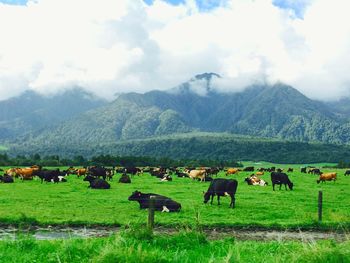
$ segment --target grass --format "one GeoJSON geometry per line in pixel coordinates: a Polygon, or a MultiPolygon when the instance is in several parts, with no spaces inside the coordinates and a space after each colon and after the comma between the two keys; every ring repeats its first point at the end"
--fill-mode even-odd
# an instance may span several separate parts
{"type": "Polygon", "coordinates": [[[307,243],[292,241],[281,242],[277,241],[260,242],[256,241],[238,241],[233,238],[228,238],[220,240],[209,240],[201,233],[189,231],[183,231],[174,235],[154,235],[141,230],[126,230],[106,238],[82,239],[75,239],[48,241],[38,241],[25,236],[15,240],[0,241],[0,254],[1,262],[11,262],[15,263],[26,262],[145,262],[177,262],[181,263],[192,262],[285,262],[350,262],[350,240],[340,243],[331,240],[307,243]]]}
{"type": "MultiPolygon", "coordinates": [[[[83,225],[90,224],[113,225],[128,225],[136,223],[147,223],[147,211],[139,209],[138,203],[128,201],[128,196],[134,191],[151,192],[166,195],[181,203],[182,207],[181,213],[156,213],[155,220],[157,224],[172,226],[193,226],[197,225],[208,226],[226,226],[292,228],[312,228],[317,226],[317,201],[318,191],[322,189],[324,198],[323,215],[323,227],[339,227],[350,228],[350,176],[344,177],[344,170],[338,170],[338,181],[321,184],[316,184],[317,175],[300,174],[299,169],[290,174],[290,179],[295,183],[294,191],[277,190],[273,193],[271,184],[267,187],[249,186],[242,180],[251,173],[242,172],[238,175],[229,176],[237,179],[239,183],[236,198],[236,209],[229,209],[229,198],[222,198],[222,206],[217,206],[215,198],[214,205],[204,205],[202,193],[207,190],[209,183],[203,183],[185,178],[174,177],[172,182],[161,182],[148,174],[132,177],[132,184],[118,184],[119,175],[118,174],[111,183],[111,190],[94,190],[87,188],[88,183],[72,175],[68,178],[68,182],[59,184],[45,183],[41,184],[39,180],[25,181],[16,180],[14,184],[0,184],[0,224],[20,224],[24,225],[37,224],[45,225],[54,224],[83,225]]],[[[270,174],[266,174],[261,177],[270,183],[270,174]]],[[[226,177],[222,172],[218,177],[226,177]]]]}

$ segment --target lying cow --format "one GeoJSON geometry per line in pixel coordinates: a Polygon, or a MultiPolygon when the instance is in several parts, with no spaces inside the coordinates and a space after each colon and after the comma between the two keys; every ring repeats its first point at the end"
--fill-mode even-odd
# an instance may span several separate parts
{"type": "Polygon", "coordinates": [[[283,173],[273,172],[271,174],[271,178],[273,189],[274,192],[275,190],[275,186],[276,184],[280,185],[280,191],[283,183],[285,186],[286,191],[287,189],[287,184],[290,190],[293,190],[293,184],[290,180],[287,174],[283,173]]]}
{"type": "Polygon", "coordinates": [[[333,172],[331,173],[322,173],[317,181],[318,185],[321,182],[329,181],[333,181],[335,182],[337,178],[337,173],[333,172]]]}
{"type": "Polygon", "coordinates": [[[162,177],[164,178],[161,178],[161,180],[162,182],[167,181],[172,181],[172,177],[168,174],[166,174],[162,177]]]}
{"type": "Polygon", "coordinates": [[[0,182],[7,183],[14,183],[14,180],[12,176],[6,174],[2,176],[0,176],[0,182]]]}
{"type": "Polygon", "coordinates": [[[200,181],[204,181],[206,175],[206,171],[204,169],[202,170],[194,170],[188,171],[190,170],[184,171],[188,173],[189,177],[193,179],[198,179],[199,177],[200,181]]]}
{"type": "Polygon", "coordinates": [[[110,188],[110,184],[106,181],[102,179],[93,177],[93,176],[88,175],[82,180],[84,181],[88,181],[90,183],[89,188],[98,189],[108,189],[110,188]]]}
{"type": "Polygon", "coordinates": [[[239,170],[240,169],[234,168],[229,168],[226,172],[226,176],[233,174],[238,174],[239,170]]]}
{"type": "Polygon", "coordinates": [[[119,180],[119,183],[131,183],[131,179],[130,176],[125,173],[124,172],[119,180]]]}
{"type": "Polygon", "coordinates": [[[222,179],[218,178],[220,179],[214,179],[211,183],[208,189],[204,194],[204,201],[205,205],[211,198],[211,204],[213,203],[213,199],[215,195],[217,196],[218,204],[219,206],[220,204],[220,197],[223,196],[230,196],[231,198],[230,207],[234,208],[235,204],[235,195],[237,188],[238,184],[237,180],[231,179],[222,179]]]}
{"type": "Polygon", "coordinates": [[[167,212],[179,212],[181,209],[181,204],[173,200],[168,197],[156,194],[150,193],[141,193],[140,191],[136,191],[132,193],[132,195],[127,199],[130,201],[136,201],[140,204],[140,209],[146,209],[150,207],[150,200],[152,196],[154,204],[154,209],[158,211],[167,212]]]}
{"type": "Polygon", "coordinates": [[[268,185],[268,183],[258,177],[254,175],[250,175],[252,176],[245,178],[245,180],[243,181],[247,182],[248,185],[257,185],[264,186],[268,185]]]}

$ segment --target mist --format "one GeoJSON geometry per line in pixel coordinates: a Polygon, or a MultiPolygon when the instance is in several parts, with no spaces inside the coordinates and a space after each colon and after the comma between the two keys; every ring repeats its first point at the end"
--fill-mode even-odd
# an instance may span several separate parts
{"type": "MultiPolygon", "coordinates": [[[[51,94],[77,86],[110,100],[114,98],[115,94],[133,91],[144,92],[155,89],[164,90],[174,87],[200,73],[213,72],[220,74],[222,78],[213,80],[213,88],[223,92],[239,91],[250,85],[258,82],[271,83],[281,82],[291,85],[310,98],[322,100],[333,100],[350,95],[350,75],[347,71],[350,66],[350,17],[348,13],[350,2],[346,0],[328,0],[298,1],[303,10],[299,12],[292,8],[278,6],[271,0],[250,1],[246,0],[233,0],[221,1],[218,6],[204,11],[192,0],[176,6],[160,0],[155,0],[150,6],[141,0],[74,0],[33,0],[22,6],[0,5],[0,101],[29,89],[45,94],[51,94]]],[[[196,83],[192,83],[197,91],[205,94],[196,83]]]]}

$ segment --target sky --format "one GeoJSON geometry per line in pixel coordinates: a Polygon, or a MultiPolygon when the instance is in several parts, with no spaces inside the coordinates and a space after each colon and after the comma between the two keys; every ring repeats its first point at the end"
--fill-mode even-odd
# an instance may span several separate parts
{"type": "MultiPolygon", "coordinates": [[[[213,81],[213,88],[223,92],[235,92],[253,84],[282,82],[291,85],[310,98],[322,100],[332,100],[350,96],[350,29],[350,0],[166,0],[0,0],[0,100],[15,96],[28,89],[48,95],[78,86],[108,99],[113,99],[115,94],[132,91],[143,92],[155,89],[166,90],[182,83],[203,72],[215,72],[223,77],[213,81]]],[[[194,89],[199,90],[201,83],[193,83],[194,89]]]]}

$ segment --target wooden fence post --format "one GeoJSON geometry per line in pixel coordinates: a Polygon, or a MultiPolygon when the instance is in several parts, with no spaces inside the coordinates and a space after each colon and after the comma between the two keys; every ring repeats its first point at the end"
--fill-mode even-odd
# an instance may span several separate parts
{"type": "Polygon", "coordinates": [[[148,212],[149,212],[148,215],[148,226],[149,230],[153,231],[154,225],[154,221],[155,205],[155,196],[150,196],[150,200],[148,212]]]}
{"type": "Polygon", "coordinates": [[[318,196],[318,223],[321,224],[322,222],[322,212],[323,196],[323,192],[321,191],[319,191],[318,196]]]}

